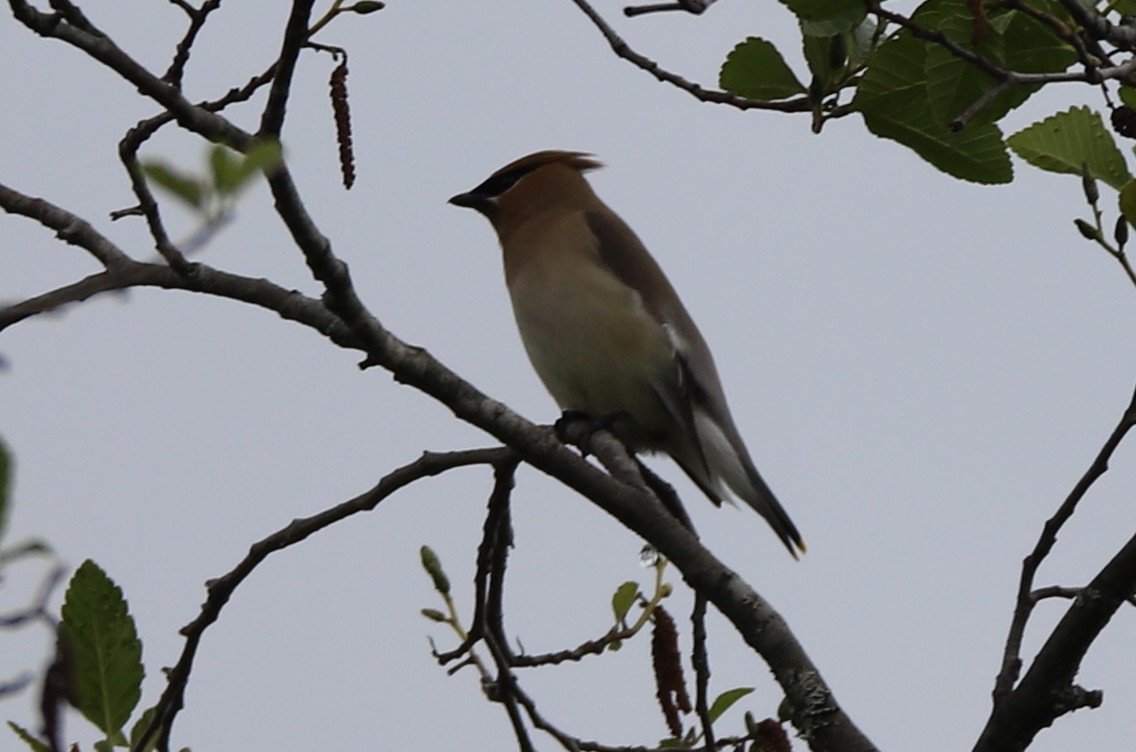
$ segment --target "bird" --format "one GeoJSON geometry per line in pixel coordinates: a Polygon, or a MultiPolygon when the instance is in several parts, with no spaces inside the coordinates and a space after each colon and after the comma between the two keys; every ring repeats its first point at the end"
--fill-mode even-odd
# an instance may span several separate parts
{"type": "Polygon", "coordinates": [[[611,430],[632,452],[666,453],[716,506],[731,500],[728,490],[759,513],[794,558],[807,549],[797,528],[758,471],[732,418],[710,349],[664,272],[629,226],[597,196],[584,174],[603,166],[591,153],[548,149],[524,156],[498,169],[470,191],[452,196],[447,203],[475,210],[489,220],[501,244],[506,285],[524,349],[543,384],[565,414],[584,413],[611,430]]]}

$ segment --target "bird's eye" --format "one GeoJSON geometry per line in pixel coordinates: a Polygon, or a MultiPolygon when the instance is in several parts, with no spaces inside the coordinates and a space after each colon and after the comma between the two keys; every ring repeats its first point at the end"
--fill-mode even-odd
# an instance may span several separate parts
{"type": "Polygon", "coordinates": [[[492,176],[486,180],[474,190],[475,193],[488,197],[497,197],[503,194],[515,185],[516,183],[525,173],[518,171],[511,171],[492,176]]]}

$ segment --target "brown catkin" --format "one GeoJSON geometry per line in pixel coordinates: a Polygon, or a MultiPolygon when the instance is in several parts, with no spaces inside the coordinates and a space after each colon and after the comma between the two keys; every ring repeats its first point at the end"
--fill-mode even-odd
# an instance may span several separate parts
{"type": "Polygon", "coordinates": [[[673,619],[662,606],[657,606],[653,613],[652,658],[656,681],[656,694],[671,733],[677,737],[682,735],[682,726],[678,712],[691,713],[691,703],[687,692],[679,650],[677,631],[673,619]]]}
{"type": "Polygon", "coordinates": [[[783,726],[779,723],[771,719],[766,719],[757,724],[757,733],[758,739],[754,746],[760,745],[761,752],[791,752],[791,744],[783,726]]]}
{"type": "Polygon", "coordinates": [[[333,71],[330,78],[330,92],[336,125],[339,156],[344,188],[349,190],[353,186],[355,179],[355,170],[352,141],[350,114],[346,81],[348,71],[346,57],[333,71]]]}

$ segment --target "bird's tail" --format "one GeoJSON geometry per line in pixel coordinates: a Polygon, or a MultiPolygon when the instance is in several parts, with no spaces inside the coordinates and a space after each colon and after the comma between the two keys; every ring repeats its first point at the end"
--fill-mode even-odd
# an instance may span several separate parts
{"type": "Polygon", "coordinates": [[[705,412],[695,411],[694,422],[707,472],[695,473],[683,463],[688,474],[716,504],[727,498],[724,492],[723,483],[765,519],[795,560],[808,550],[797,528],[772,491],[758,472],[736,430],[731,426],[725,428],[705,412]]]}

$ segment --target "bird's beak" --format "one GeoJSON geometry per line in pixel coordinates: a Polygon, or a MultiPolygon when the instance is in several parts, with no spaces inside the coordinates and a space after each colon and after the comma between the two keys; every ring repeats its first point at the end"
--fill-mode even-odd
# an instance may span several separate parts
{"type": "Polygon", "coordinates": [[[468,193],[460,193],[448,199],[448,203],[457,206],[465,208],[472,208],[479,211],[486,203],[486,198],[475,193],[470,192],[468,193]]]}

